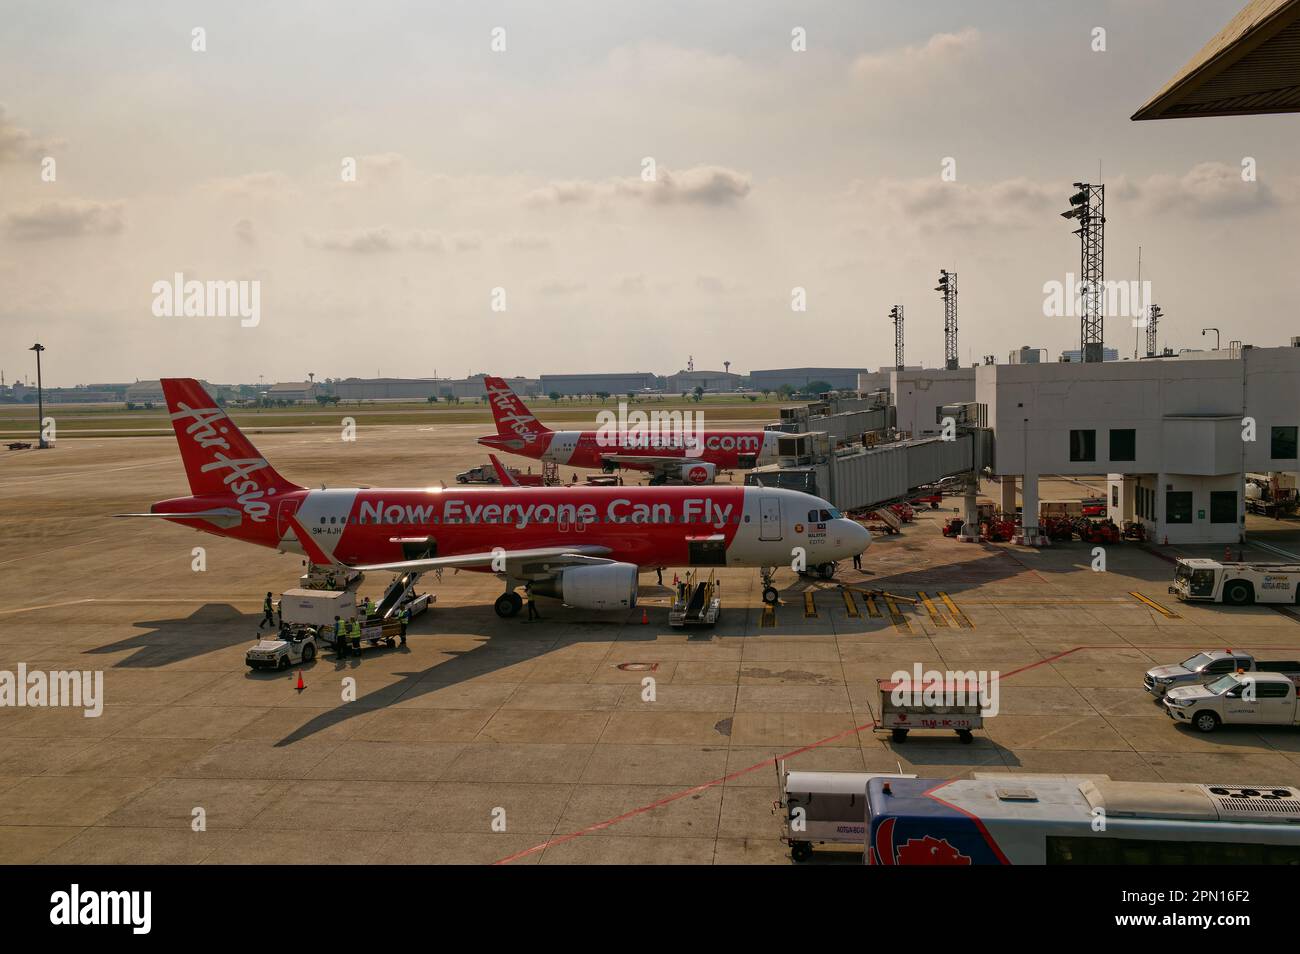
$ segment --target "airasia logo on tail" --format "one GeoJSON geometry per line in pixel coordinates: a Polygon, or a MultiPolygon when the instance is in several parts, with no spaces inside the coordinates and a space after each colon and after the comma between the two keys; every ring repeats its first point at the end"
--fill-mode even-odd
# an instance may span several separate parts
{"type": "Polygon", "coordinates": [[[503,431],[508,428],[529,444],[537,439],[538,433],[533,426],[537,419],[523,409],[516,410],[517,401],[513,392],[507,385],[505,388],[492,386],[487,389],[494,409],[499,431],[503,431]]]}

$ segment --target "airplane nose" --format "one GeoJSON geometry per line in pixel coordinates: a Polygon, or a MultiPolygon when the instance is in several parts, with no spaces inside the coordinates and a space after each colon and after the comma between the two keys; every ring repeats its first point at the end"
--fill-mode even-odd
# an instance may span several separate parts
{"type": "Polygon", "coordinates": [[[846,539],[851,549],[851,554],[856,554],[861,552],[869,546],[871,541],[871,534],[864,525],[852,520],[847,520],[846,523],[850,525],[847,529],[846,539]]]}

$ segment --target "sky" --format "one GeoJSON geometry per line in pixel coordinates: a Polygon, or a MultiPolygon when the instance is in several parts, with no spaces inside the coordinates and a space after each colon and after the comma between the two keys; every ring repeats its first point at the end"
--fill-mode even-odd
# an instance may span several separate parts
{"type": "MultiPolygon", "coordinates": [[[[959,357],[966,364],[1026,345],[1056,352],[1078,346],[1078,318],[1045,315],[1045,285],[1078,272],[1079,246],[1062,212],[1077,180],[1107,184],[1106,278],[1136,280],[1138,257],[1162,311],[1161,346],[1212,347],[1204,326],[1259,347],[1290,343],[1300,195],[1300,127],[1290,115],[1133,123],[1129,117],[1235,14],[1245,0],[809,0],[805,2],[629,2],[107,3],[9,0],[0,14],[0,362],[6,381],[33,376],[31,343],[41,340],[46,384],[67,385],[193,375],[221,384],[337,377],[640,371],[733,368],[893,365],[892,304],[905,305],[908,365],[943,363],[943,309],[934,285],[940,267],[959,274],[959,357]],[[168,314],[157,286],[183,281],[257,283],[257,322],[213,314],[168,314]]],[[[1137,339],[1130,317],[1110,318],[1105,343],[1131,357],[1137,339]]]]}

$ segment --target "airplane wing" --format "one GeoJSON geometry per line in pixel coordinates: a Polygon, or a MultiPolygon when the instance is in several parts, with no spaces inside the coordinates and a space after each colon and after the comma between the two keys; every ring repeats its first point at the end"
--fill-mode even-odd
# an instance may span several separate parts
{"type": "Polygon", "coordinates": [[[242,522],[242,514],[240,510],[233,508],[216,508],[210,510],[187,512],[177,512],[171,513],[161,512],[116,514],[112,516],[119,518],[177,518],[205,520],[219,527],[236,527],[242,522]]]}
{"type": "Polygon", "coordinates": [[[349,568],[364,571],[381,571],[399,573],[413,570],[422,572],[443,569],[473,569],[493,567],[494,562],[503,559],[513,575],[524,576],[535,574],[550,575],[551,569],[568,565],[614,563],[605,557],[611,549],[597,544],[564,547],[545,547],[511,550],[500,549],[495,551],[368,565],[357,565],[349,568]]]}
{"type": "Polygon", "coordinates": [[[600,455],[602,461],[620,465],[641,468],[650,468],[657,474],[662,473],[671,476],[680,476],[683,463],[687,462],[682,458],[656,456],[643,456],[619,454],[600,455]]]}

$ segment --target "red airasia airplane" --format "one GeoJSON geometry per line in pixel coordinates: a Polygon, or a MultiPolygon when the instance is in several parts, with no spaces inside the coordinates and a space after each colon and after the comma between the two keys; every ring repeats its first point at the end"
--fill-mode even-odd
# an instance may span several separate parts
{"type": "Polygon", "coordinates": [[[679,427],[665,436],[656,433],[654,428],[622,430],[605,433],[598,431],[553,431],[541,424],[502,378],[486,376],[485,385],[498,434],[480,438],[478,442],[487,447],[564,466],[611,470],[619,467],[653,472],[652,483],[659,484],[671,479],[690,484],[711,484],[718,470],[745,470],[777,461],[777,431],[711,431],[693,435],[679,427]]]}
{"type": "Polygon", "coordinates": [[[635,606],[639,570],[679,566],[733,566],[762,568],[765,601],[778,598],[770,580],[775,568],[797,562],[830,576],[836,561],[864,551],[870,542],[870,532],[820,499],[798,491],[739,486],[681,487],[550,487],[309,489],[288,481],[275,470],[195,379],[163,379],[162,385],[192,494],[153,503],[150,513],[119,515],[159,518],[208,533],[305,556],[314,566],[409,574],[449,568],[494,572],[506,585],[494,608],[501,617],[515,616],[522,604],[517,587],[584,609],[620,609],[635,606]]]}

